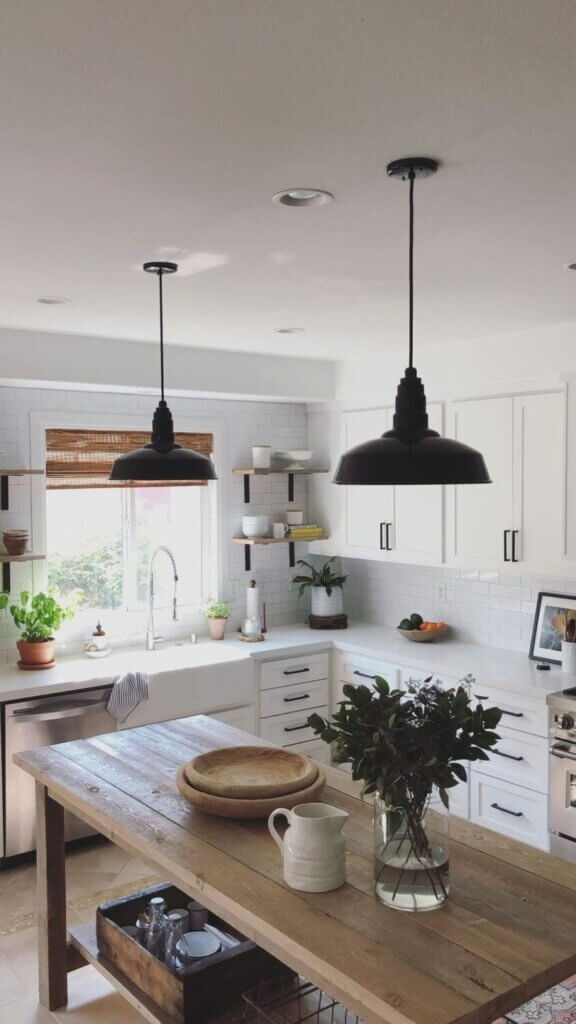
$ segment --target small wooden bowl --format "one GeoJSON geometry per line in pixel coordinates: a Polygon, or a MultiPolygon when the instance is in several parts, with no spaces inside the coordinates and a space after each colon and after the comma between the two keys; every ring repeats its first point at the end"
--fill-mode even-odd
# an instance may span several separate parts
{"type": "Polygon", "coordinates": [[[295,793],[291,793],[265,799],[237,799],[221,797],[205,793],[192,787],[187,780],[184,765],[178,771],[176,781],[179,792],[187,801],[199,810],[215,816],[237,819],[257,819],[268,818],[272,811],[281,807],[290,809],[298,804],[317,801],[326,783],[325,774],[319,770],[317,778],[310,786],[295,793]]]}
{"type": "Polygon", "coordinates": [[[238,799],[261,799],[275,797],[305,789],[315,781],[318,775],[318,768],[309,758],[288,749],[262,746],[234,746],[236,747],[219,748],[197,756],[185,765],[184,769],[187,780],[194,789],[217,796],[238,799]]]}
{"type": "Polygon", "coordinates": [[[445,626],[431,630],[420,630],[416,629],[412,630],[405,630],[398,627],[397,631],[400,635],[413,642],[431,642],[437,638],[445,635],[450,627],[445,626]]]}

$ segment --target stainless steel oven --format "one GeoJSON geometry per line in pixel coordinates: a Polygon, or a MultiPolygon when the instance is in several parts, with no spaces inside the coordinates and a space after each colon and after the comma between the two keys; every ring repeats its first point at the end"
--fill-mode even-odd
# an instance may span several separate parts
{"type": "Polygon", "coordinates": [[[576,863],[576,702],[572,693],[554,695],[549,699],[550,715],[549,771],[550,797],[549,811],[550,845],[551,852],[576,863]]]}
{"type": "MultiPolygon", "coordinates": [[[[112,687],[101,687],[70,693],[60,693],[28,700],[6,703],[4,707],[4,745],[2,779],[4,827],[4,848],[0,855],[5,859],[35,850],[35,780],[13,763],[13,755],[22,751],[116,731],[116,721],[104,710],[112,687]]],[[[66,839],[74,839],[92,833],[89,827],[71,814],[66,813],[66,839]]]]}

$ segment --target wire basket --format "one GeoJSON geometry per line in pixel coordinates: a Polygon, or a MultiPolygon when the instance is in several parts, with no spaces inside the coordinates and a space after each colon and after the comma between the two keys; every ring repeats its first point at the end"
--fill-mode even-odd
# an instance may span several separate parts
{"type": "Polygon", "coordinates": [[[246,1006],[243,1016],[244,1024],[314,1024],[365,1024],[362,1020],[320,989],[292,972],[260,983],[252,989],[242,995],[246,1006]]]}

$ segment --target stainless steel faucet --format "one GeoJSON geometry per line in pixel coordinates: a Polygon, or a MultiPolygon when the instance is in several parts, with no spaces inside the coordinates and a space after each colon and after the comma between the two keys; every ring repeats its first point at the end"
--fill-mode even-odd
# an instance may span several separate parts
{"type": "Polygon", "coordinates": [[[157,555],[161,552],[165,553],[172,564],[174,588],[172,606],[172,620],[177,622],[177,584],[179,580],[175,558],[169,548],[164,545],[160,545],[153,553],[150,560],[148,586],[148,621],[147,630],[146,649],[153,652],[155,645],[163,641],[164,637],[160,635],[155,635],[154,624],[154,565],[157,555]]]}

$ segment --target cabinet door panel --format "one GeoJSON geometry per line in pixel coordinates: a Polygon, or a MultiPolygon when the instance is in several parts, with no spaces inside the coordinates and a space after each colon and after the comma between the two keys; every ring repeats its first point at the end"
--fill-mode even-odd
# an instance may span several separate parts
{"type": "MultiPolygon", "coordinates": [[[[432,562],[436,564],[443,560],[443,489],[441,485],[415,485],[394,487],[394,511],[392,535],[393,551],[390,558],[399,561],[432,562]]],[[[434,403],[428,406],[429,422],[431,428],[443,434],[442,411],[442,403],[434,403]]]]}
{"type": "Polygon", "coordinates": [[[457,559],[471,560],[472,564],[482,563],[497,564],[503,560],[503,531],[513,527],[513,429],[514,403],[512,398],[496,398],[456,402],[453,407],[454,411],[453,431],[456,439],[482,452],[493,483],[484,485],[457,485],[454,489],[450,552],[457,559]]]}
{"type": "MultiPolygon", "coordinates": [[[[380,533],[380,523],[393,522],[393,488],[386,486],[348,486],[346,490],[346,542],[348,547],[384,555],[381,548],[380,533]]],[[[346,415],[346,450],[365,441],[378,437],[388,429],[389,410],[385,409],[354,411],[346,415]]]]}
{"type": "Polygon", "coordinates": [[[564,394],[557,392],[553,393],[516,397],[514,405],[515,471],[515,506],[514,525],[518,530],[517,556],[520,561],[542,565],[558,565],[565,556],[564,483],[564,430],[564,394]]]}

